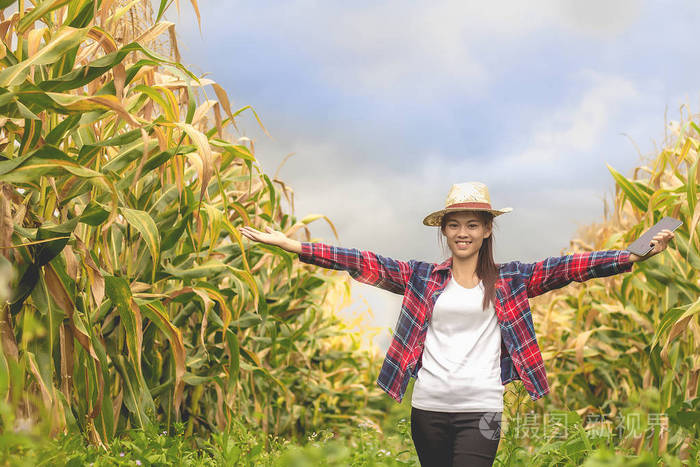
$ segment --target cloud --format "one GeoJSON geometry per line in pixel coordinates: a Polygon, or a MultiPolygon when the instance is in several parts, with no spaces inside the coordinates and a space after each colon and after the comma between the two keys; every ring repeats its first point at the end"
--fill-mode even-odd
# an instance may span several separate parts
{"type": "Polygon", "coordinates": [[[557,0],[551,4],[566,25],[577,31],[587,35],[604,39],[609,39],[624,32],[640,17],[644,7],[642,0],[588,0],[584,2],[577,0],[557,0]]]}
{"type": "MultiPolygon", "coordinates": [[[[474,180],[483,181],[489,186],[492,204],[497,207],[512,206],[515,212],[497,218],[495,257],[497,261],[517,260],[530,262],[561,254],[580,225],[602,220],[603,196],[614,184],[603,163],[610,162],[623,173],[637,162],[621,151],[610,153],[611,141],[623,140],[628,149],[632,149],[619,133],[642,127],[645,135],[656,129],[647,121],[659,119],[653,104],[662,89],[633,82],[626,77],[587,70],[573,74],[570,80],[582,89],[577,96],[560,101],[554,109],[541,111],[509,156],[499,157],[489,154],[456,160],[426,144],[420,145],[403,161],[385,162],[374,140],[335,139],[337,135],[307,134],[279,135],[274,151],[266,140],[258,142],[258,152],[266,171],[277,167],[272,154],[296,153],[281,170],[280,177],[294,187],[297,217],[316,212],[328,215],[339,230],[340,240],[336,241],[329,228],[318,222],[312,225],[313,235],[325,242],[372,251],[397,259],[418,259],[435,262],[445,258],[437,243],[436,230],[423,226],[420,221],[428,213],[442,206],[451,183],[474,180]]],[[[371,324],[387,328],[394,325],[400,306],[400,297],[378,289],[353,283],[353,300],[367,300],[375,315],[371,324]]],[[[383,332],[374,342],[381,349],[386,349],[390,341],[388,334],[383,332]]],[[[493,138],[498,138],[498,132],[486,128],[493,138]]]]}
{"type": "MultiPolygon", "coordinates": [[[[496,261],[534,261],[558,254],[568,243],[578,225],[602,218],[602,194],[614,186],[605,161],[624,173],[637,162],[631,145],[619,133],[628,133],[644,146],[650,135],[662,134],[664,99],[681,91],[671,87],[670,76],[687,76],[692,89],[692,73],[680,69],[689,62],[663,61],[689,33],[679,26],[677,38],[672,32],[655,38],[653,26],[673,18],[648,13],[641,27],[637,24],[641,13],[652,8],[635,0],[606,1],[548,0],[540,2],[393,2],[352,3],[293,1],[274,4],[220,2],[201,5],[207,52],[236,92],[249,85],[245,100],[255,106],[266,101],[270,109],[260,115],[277,140],[262,137],[256,140],[257,154],[266,172],[272,174],[285,154],[296,152],[279,174],[294,190],[297,217],[316,212],[328,215],[340,230],[339,242],[321,221],[311,224],[314,236],[343,246],[368,249],[396,259],[442,260],[434,230],[420,224],[424,215],[443,205],[450,184],[475,179],[488,184],[495,207],[512,206],[515,212],[497,218],[496,261]],[[469,138],[482,138],[469,146],[469,157],[461,154],[469,138]]],[[[354,282],[353,293],[366,298],[381,323],[394,325],[401,297],[354,282]]],[[[194,48],[202,41],[197,33],[184,43],[194,48]]]]}
{"type": "Polygon", "coordinates": [[[536,124],[534,133],[531,137],[532,144],[523,150],[511,155],[498,163],[509,166],[530,167],[534,164],[546,164],[558,159],[574,157],[578,154],[590,151],[599,145],[610,123],[628,103],[639,95],[636,84],[619,76],[606,75],[588,70],[580,74],[593,84],[572,107],[559,109],[536,124]]]}
{"type": "MultiPolygon", "coordinates": [[[[602,159],[608,155],[602,150],[611,138],[619,138],[625,116],[620,110],[640,95],[637,86],[622,77],[587,72],[578,77],[587,86],[579,98],[550,112],[542,113],[523,140],[531,142],[507,157],[484,157],[454,159],[427,146],[420,147],[405,160],[384,164],[378,151],[359,162],[357,155],[366,153],[373,143],[364,141],[343,142],[297,134],[291,142],[282,137],[276,144],[296,153],[281,170],[280,176],[295,189],[296,214],[323,213],[330,217],[341,232],[340,245],[369,249],[400,259],[414,258],[435,261],[442,258],[434,230],[421,225],[422,218],[430,212],[441,207],[451,184],[466,181],[483,181],[489,186],[492,204],[497,207],[512,206],[515,212],[498,218],[504,232],[497,237],[501,258],[533,258],[555,254],[565,247],[575,229],[575,221],[596,218],[602,214],[602,196],[595,196],[612,183],[602,159]],[[539,231],[541,242],[533,243],[528,232],[539,231]],[[581,176],[587,171],[595,175],[587,179],[581,176]]],[[[270,155],[284,153],[258,143],[258,151],[267,172],[278,166],[270,155]]],[[[335,243],[330,230],[316,223],[313,230],[316,236],[335,243]]]]}
{"type": "MultiPolygon", "coordinates": [[[[545,36],[560,38],[579,34],[607,36],[622,33],[633,23],[640,10],[639,0],[577,2],[573,0],[549,0],[535,4],[510,0],[493,3],[452,0],[428,2],[408,2],[399,1],[355,3],[350,4],[298,0],[273,4],[241,4],[229,2],[202,5],[203,30],[222,51],[230,47],[227,43],[249,44],[261,50],[279,50],[308,65],[304,70],[320,87],[332,87],[348,95],[377,96],[382,99],[431,101],[444,94],[477,98],[487,92],[493,82],[509,65],[498,59],[501,54],[531,39],[536,41],[545,36]]],[[[183,20],[192,22],[190,8],[183,8],[183,20]]]]}

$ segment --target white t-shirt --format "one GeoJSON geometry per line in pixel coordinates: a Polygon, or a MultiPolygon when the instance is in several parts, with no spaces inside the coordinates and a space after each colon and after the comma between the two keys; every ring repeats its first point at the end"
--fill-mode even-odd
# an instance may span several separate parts
{"type": "Polygon", "coordinates": [[[503,412],[503,387],[500,376],[501,334],[493,304],[485,312],[482,308],[484,287],[481,281],[472,289],[463,288],[452,277],[436,301],[426,335],[421,367],[418,371],[412,394],[412,406],[419,409],[446,412],[503,412]]]}

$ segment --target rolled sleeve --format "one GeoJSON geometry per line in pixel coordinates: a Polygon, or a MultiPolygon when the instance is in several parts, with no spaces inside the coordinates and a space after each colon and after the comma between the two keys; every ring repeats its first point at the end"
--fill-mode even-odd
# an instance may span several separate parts
{"type": "Polygon", "coordinates": [[[605,250],[572,254],[559,257],[551,257],[535,263],[523,264],[523,274],[526,282],[528,297],[534,297],[543,293],[560,288],[574,281],[583,282],[593,278],[605,277],[624,272],[629,271],[633,264],[630,260],[630,252],[626,250],[605,250]]]}
{"type": "Polygon", "coordinates": [[[360,282],[371,285],[399,294],[404,293],[412,268],[412,262],[400,261],[377,254],[370,251],[339,247],[318,242],[302,242],[301,247],[302,251],[298,255],[300,261],[329,269],[342,270],[348,271],[352,278],[360,282]]]}
{"type": "Polygon", "coordinates": [[[301,242],[301,247],[302,251],[298,255],[299,260],[303,262],[308,264],[312,264],[313,256],[313,250],[312,243],[308,242],[301,242]]]}
{"type": "Polygon", "coordinates": [[[634,263],[630,259],[632,253],[627,250],[620,250],[618,254],[616,268],[618,273],[627,272],[631,270],[634,263]]]}

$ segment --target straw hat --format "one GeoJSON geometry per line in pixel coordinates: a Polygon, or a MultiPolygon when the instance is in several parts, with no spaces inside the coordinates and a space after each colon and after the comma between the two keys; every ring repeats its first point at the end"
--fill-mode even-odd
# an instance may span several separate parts
{"type": "Polygon", "coordinates": [[[486,185],[480,182],[467,182],[452,185],[447,197],[444,209],[432,213],[425,217],[422,224],[430,226],[440,226],[442,218],[447,212],[466,211],[487,211],[492,213],[494,217],[512,211],[512,207],[506,207],[498,210],[492,209],[488,189],[486,185]]]}

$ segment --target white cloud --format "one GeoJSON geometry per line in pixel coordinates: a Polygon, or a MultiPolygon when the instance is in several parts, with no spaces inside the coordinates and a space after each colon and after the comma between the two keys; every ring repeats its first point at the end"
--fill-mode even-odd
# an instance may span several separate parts
{"type": "MultiPolygon", "coordinates": [[[[303,31],[297,30],[294,34],[309,35],[305,43],[308,53],[315,55],[324,80],[359,93],[400,95],[410,89],[411,99],[430,99],[435,93],[447,88],[454,92],[477,96],[486,90],[494,70],[489,70],[484,59],[505,42],[516,40],[541,28],[557,22],[549,8],[534,8],[522,2],[508,1],[499,5],[453,0],[437,2],[407,2],[398,1],[373,3],[361,8],[355,5],[351,8],[328,4],[314,10],[306,20],[314,22],[314,27],[303,31]],[[315,15],[337,19],[326,23],[314,21],[315,15]],[[311,39],[310,34],[323,40],[311,39]]],[[[295,9],[303,7],[308,2],[297,2],[295,9]]]]}
{"type": "MultiPolygon", "coordinates": [[[[557,254],[567,245],[577,225],[602,216],[602,193],[613,185],[604,164],[609,156],[630,165],[629,157],[607,153],[606,145],[624,131],[641,135],[659,134],[661,127],[648,122],[659,120],[658,100],[665,93],[665,81],[651,90],[648,81],[637,83],[620,76],[591,71],[572,75],[575,64],[568,63],[557,73],[565,79],[584,83],[580,97],[556,104],[557,109],[541,116],[528,129],[531,135],[518,138],[519,149],[504,157],[451,159],[426,147],[425,154],[412,154],[405,164],[388,172],[379,172],[390,165],[379,160],[388,153],[377,145],[391,146],[379,136],[384,131],[402,136],[401,122],[379,122],[372,108],[365,111],[376,124],[371,135],[353,135],[347,127],[362,128],[362,111],[351,121],[340,120],[320,128],[312,121],[284,126],[287,131],[306,129],[295,135],[274,132],[278,141],[258,140],[256,146],[266,172],[273,173],[284,154],[295,152],[279,176],[294,189],[297,217],[316,212],[328,215],[340,230],[339,245],[367,249],[398,259],[438,260],[442,256],[437,245],[436,231],[420,224],[424,215],[442,206],[450,184],[470,180],[485,181],[491,190],[492,203],[497,207],[512,206],[515,212],[497,218],[496,261],[533,261],[557,254]],[[596,167],[595,176],[585,180],[579,174],[583,158],[588,167],[596,167]],[[561,167],[552,181],[552,166],[561,167]]],[[[536,39],[582,35],[587,39],[605,40],[625,32],[638,17],[641,7],[636,0],[604,1],[551,0],[540,2],[468,2],[454,0],[439,2],[401,2],[352,4],[300,1],[268,6],[258,4],[209,3],[215,13],[203,11],[204,35],[227,35],[233,26],[238,30],[234,40],[250,40],[250,47],[268,47],[277,43],[303,56],[306,72],[325,85],[333,83],[338,94],[364,93],[377,96],[379,106],[396,100],[423,100],[414,107],[427,115],[425,103],[436,92],[492,95],[488,85],[503,65],[492,59],[502,50],[513,51],[531,35],[536,39]]],[[[394,325],[401,297],[367,286],[354,285],[354,297],[365,296],[381,325],[394,325]]],[[[329,229],[321,221],[312,224],[313,235],[335,244],[329,229]]],[[[425,121],[426,138],[445,135],[434,129],[443,120],[425,121]]],[[[483,128],[489,138],[499,139],[498,128],[483,128]]],[[[533,57],[538,63],[551,57],[546,55],[533,57]]],[[[386,157],[392,164],[400,158],[386,157]]]]}
{"type": "MultiPolygon", "coordinates": [[[[612,183],[605,167],[600,148],[626,128],[619,125],[625,118],[621,110],[640,95],[636,85],[622,77],[586,72],[579,77],[587,83],[587,90],[571,104],[565,103],[556,111],[543,115],[531,128],[530,145],[509,157],[453,160],[435,152],[411,158],[412,164],[399,174],[377,170],[379,163],[355,163],[355,154],[365,152],[372,144],[360,141],[350,144],[325,140],[318,136],[308,140],[297,135],[293,146],[276,153],[297,152],[281,171],[280,176],[295,189],[297,216],[324,212],[339,228],[340,240],[336,241],[328,228],[319,223],[312,225],[314,235],[330,243],[373,251],[397,259],[420,259],[434,262],[445,258],[437,245],[436,230],[421,225],[422,218],[433,210],[441,208],[450,185],[461,181],[480,180],[489,186],[492,204],[496,207],[513,206],[514,212],[497,218],[496,261],[533,261],[556,255],[569,246],[569,241],[580,224],[602,219],[602,194],[612,183]],[[582,156],[600,169],[600,176],[585,181],[576,173],[582,156]],[[552,173],[550,168],[543,173],[542,163],[558,164],[575,157],[558,175],[559,184],[541,182],[552,173]],[[562,188],[561,180],[571,180],[570,184],[562,188]]],[[[354,300],[366,299],[375,311],[374,325],[393,326],[401,301],[387,292],[357,285],[353,290],[354,300]]],[[[258,144],[259,155],[268,157],[272,151],[258,144]]],[[[377,342],[382,349],[389,344],[385,333],[377,342]]],[[[283,147],[286,141],[277,141],[283,147]]]]}
{"type": "MultiPolygon", "coordinates": [[[[514,206],[524,201],[523,192],[535,208],[541,206],[561,209],[560,218],[567,219],[559,231],[562,235],[572,230],[571,206],[577,206],[589,213],[602,212],[602,201],[589,195],[601,187],[591,181],[577,180],[576,167],[582,167],[584,157],[591,166],[600,166],[602,180],[608,178],[600,148],[627,128],[619,126],[626,116],[621,111],[640,95],[635,84],[621,77],[588,72],[583,75],[589,86],[579,99],[552,112],[541,115],[540,120],[531,126],[531,135],[521,140],[527,142],[522,149],[509,155],[489,159],[485,157],[467,157],[457,160],[433,151],[409,156],[410,164],[398,167],[380,162],[383,153],[364,141],[331,141],[320,135],[305,138],[295,134],[295,141],[258,142],[258,150],[265,170],[269,172],[278,166],[276,158],[293,151],[296,155],[288,161],[280,173],[281,178],[294,187],[297,212],[301,215],[320,212],[328,215],[341,230],[340,244],[369,248],[378,248],[389,253],[436,260],[440,254],[433,235],[427,236],[421,223],[423,216],[442,205],[451,184],[471,180],[483,181],[490,187],[493,205],[497,207],[514,206]],[[568,178],[576,181],[578,189],[587,191],[582,196],[573,189],[561,190],[562,182],[568,178]],[[562,170],[556,183],[542,183],[555,168],[562,170]]],[[[536,254],[545,252],[547,247],[527,247],[536,254]]],[[[555,250],[565,247],[568,241],[560,237],[555,250]]],[[[322,237],[332,241],[330,230],[324,230],[322,237]]],[[[522,244],[520,240],[510,238],[502,243],[522,244]]],[[[501,219],[520,217],[516,212],[501,219]]],[[[401,158],[389,157],[394,162],[401,158]]]]}
{"type": "MultiPolygon", "coordinates": [[[[623,32],[635,21],[641,8],[639,0],[604,1],[549,0],[536,3],[511,0],[496,2],[478,2],[458,0],[407,2],[396,0],[378,3],[352,4],[300,0],[280,3],[273,6],[255,3],[247,6],[227,2],[202,6],[202,19],[205,36],[248,41],[248,36],[264,40],[265,47],[277,41],[280,47],[292,48],[314,67],[307,70],[326,86],[333,85],[347,93],[421,100],[435,99],[435,94],[446,92],[474,97],[482,95],[507,64],[494,59],[504,50],[532,35],[562,36],[582,34],[603,38],[623,32]],[[230,34],[232,21],[237,33],[230,34]]],[[[190,8],[184,8],[181,23],[193,23],[190,8]]]]}
{"type": "Polygon", "coordinates": [[[577,0],[556,0],[550,5],[568,26],[587,35],[602,38],[610,38],[621,33],[631,26],[639,17],[644,6],[643,0],[588,0],[584,2],[577,0]]]}
{"type": "Polygon", "coordinates": [[[619,76],[605,75],[590,71],[582,72],[593,84],[572,108],[561,108],[536,125],[534,133],[531,138],[532,145],[498,163],[509,166],[529,167],[535,164],[542,164],[568,157],[575,157],[580,153],[589,151],[600,144],[601,139],[605,137],[609,124],[624,108],[626,104],[639,95],[636,84],[619,76]]]}

